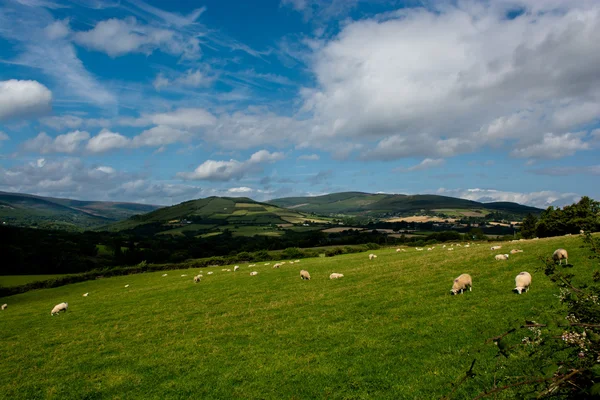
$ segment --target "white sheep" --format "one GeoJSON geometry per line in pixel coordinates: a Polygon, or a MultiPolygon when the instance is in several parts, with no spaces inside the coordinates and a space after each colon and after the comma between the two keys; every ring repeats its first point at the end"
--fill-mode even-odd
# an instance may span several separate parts
{"type": "Polygon", "coordinates": [[[448,251],[452,251],[455,249],[451,247],[452,248],[447,248],[448,251]]]}
{"type": "Polygon", "coordinates": [[[289,264],[294,264],[294,261],[289,261],[289,264]]]}
{"type": "Polygon", "coordinates": [[[442,247],[442,248],[446,248],[446,247],[445,243],[442,247]]]}
{"type": "Polygon", "coordinates": [[[495,260],[508,260],[509,256],[508,254],[499,254],[495,256],[495,260]]]}
{"type": "Polygon", "coordinates": [[[416,247],[416,249],[415,247],[416,251],[423,251],[423,248],[416,247]]]}
{"type": "Polygon", "coordinates": [[[264,265],[266,266],[270,264],[271,263],[265,263],[264,265]]]}
{"type": "Polygon", "coordinates": [[[432,248],[427,248],[427,251],[431,251],[434,249],[432,248]]]}
{"type": "Polygon", "coordinates": [[[237,266],[234,266],[234,272],[238,271],[239,270],[239,266],[235,265],[237,266]]]}
{"type": "Polygon", "coordinates": [[[207,275],[211,275],[214,273],[211,271],[207,273],[207,275]]]}
{"type": "Polygon", "coordinates": [[[401,250],[402,249],[398,248],[397,247],[396,252],[400,252],[401,250]]]}
{"type": "Polygon", "coordinates": [[[344,277],[344,275],[339,273],[332,273],[329,278],[332,279],[336,279],[344,277]]]}
{"type": "Polygon", "coordinates": [[[250,274],[250,276],[255,276],[259,273],[256,271],[252,271],[250,274]]]}
{"type": "Polygon", "coordinates": [[[123,287],[127,288],[131,285],[128,284],[123,287]]]}
{"type": "Polygon", "coordinates": [[[462,245],[460,244],[456,244],[456,247],[462,247],[462,245]]]}
{"type": "Polygon", "coordinates": [[[5,305],[4,303],[1,307],[1,310],[5,310],[8,306],[9,305],[5,303],[5,305]]]}
{"type": "Polygon", "coordinates": [[[461,274],[459,277],[454,280],[453,285],[451,290],[451,294],[456,295],[459,291],[461,294],[468,288],[470,292],[471,290],[472,292],[472,279],[470,275],[468,274],[461,274]]]}
{"type": "Polygon", "coordinates": [[[580,234],[583,235],[585,233],[584,230],[580,230],[580,234]]]}
{"type": "Polygon", "coordinates": [[[561,248],[559,249],[558,249],[554,252],[552,257],[555,262],[559,260],[559,264],[562,264],[562,259],[565,259],[567,265],[568,263],[568,254],[566,250],[561,248]]]}
{"type": "Polygon", "coordinates": [[[201,278],[198,274],[196,277],[195,275],[193,279],[194,283],[199,283],[201,280],[201,278]]]}
{"type": "Polygon", "coordinates": [[[466,244],[465,246],[464,244],[464,248],[469,248],[470,246],[470,244],[466,244]]]}
{"type": "Polygon", "coordinates": [[[378,257],[377,256],[377,255],[371,253],[370,255],[369,253],[369,259],[371,260],[378,257]]]}
{"type": "Polygon", "coordinates": [[[305,270],[301,270],[300,273],[301,279],[304,280],[310,280],[311,278],[309,272],[305,270]]]}
{"type": "Polygon", "coordinates": [[[493,246],[489,249],[493,251],[498,250],[502,248],[502,246],[493,246]]]}
{"type": "Polygon", "coordinates": [[[518,294],[522,294],[523,291],[527,292],[529,290],[529,286],[531,285],[532,278],[529,272],[521,272],[516,276],[515,280],[515,284],[516,288],[513,291],[517,292],[518,294]]]}
{"type": "Polygon", "coordinates": [[[89,293],[90,292],[86,293],[85,293],[81,296],[83,297],[87,297],[89,293]]]}
{"type": "Polygon", "coordinates": [[[68,307],[68,303],[65,302],[55,305],[51,312],[51,316],[52,315],[58,314],[61,311],[66,311],[68,307]]]}
{"type": "Polygon", "coordinates": [[[181,277],[187,277],[187,274],[182,274],[181,277]]]}
{"type": "Polygon", "coordinates": [[[295,260],[296,263],[300,262],[300,260],[295,260]]]}
{"type": "Polygon", "coordinates": [[[524,251],[520,249],[512,249],[510,252],[510,254],[514,254],[521,253],[524,251]]]}
{"type": "Polygon", "coordinates": [[[166,273],[161,276],[164,277],[165,277],[169,274],[166,273]]]}
{"type": "Polygon", "coordinates": [[[275,264],[274,264],[272,268],[276,269],[280,268],[282,264],[281,263],[277,263],[275,264]]]}

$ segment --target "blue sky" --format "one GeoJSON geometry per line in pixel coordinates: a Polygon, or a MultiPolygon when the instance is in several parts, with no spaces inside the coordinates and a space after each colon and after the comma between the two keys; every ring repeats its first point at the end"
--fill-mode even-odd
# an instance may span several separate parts
{"type": "Polygon", "coordinates": [[[258,1],[28,0],[0,0],[0,190],[91,200],[131,201],[165,205],[212,195],[243,196],[259,199],[353,191],[413,194],[433,193],[484,201],[514,201],[541,207],[569,204],[586,195],[600,200],[600,3],[593,1],[537,0],[460,1],[262,0],[258,1]]]}

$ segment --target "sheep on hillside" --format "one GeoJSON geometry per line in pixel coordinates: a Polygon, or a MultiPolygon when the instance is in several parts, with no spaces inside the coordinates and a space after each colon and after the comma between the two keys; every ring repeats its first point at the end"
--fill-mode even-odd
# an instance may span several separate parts
{"type": "Polygon", "coordinates": [[[512,291],[518,292],[516,293],[520,294],[524,291],[526,292],[528,291],[531,284],[532,279],[531,275],[527,272],[521,272],[516,276],[515,281],[516,288],[512,291]]]}
{"type": "Polygon", "coordinates": [[[256,271],[252,271],[250,274],[250,276],[255,276],[259,273],[256,271]]]}
{"type": "Polygon", "coordinates": [[[57,314],[62,311],[66,311],[68,308],[68,303],[65,302],[55,305],[51,312],[51,315],[53,315],[57,314]]]}
{"type": "Polygon", "coordinates": [[[567,265],[568,263],[568,254],[566,250],[561,248],[559,249],[558,249],[554,252],[552,257],[555,262],[559,260],[559,264],[562,264],[562,259],[565,259],[567,265]]]}
{"type": "Polygon", "coordinates": [[[584,230],[580,230],[580,234],[583,235],[585,233],[584,230]]]}
{"type": "Polygon", "coordinates": [[[131,285],[128,284],[123,287],[127,288],[131,285]]]}
{"type": "Polygon", "coordinates": [[[276,269],[280,268],[282,264],[281,263],[277,263],[275,264],[274,264],[272,268],[276,269]]]}
{"type": "Polygon", "coordinates": [[[196,277],[195,275],[193,279],[194,283],[199,283],[201,280],[201,278],[198,274],[196,277]]]}
{"type": "Polygon", "coordinates": [[[464,245],[465,248],[469,248],[470,246],[470,244],[468,244],[464,245]]]}
{"type": "Polygon", "coordinates": [[[453,251],[455,249],[451,247],[446,249],[449,251],[453,251]]]}
{"type": "Polygon", "coordinates": [[[499,254],[495,256],[495,260],[508,260],[509,256],[508,254],[499,254]]]}
{"type": "Polygon", "coordinates": [[[309,272],[305,270],[301,270],[300,273],[301,279],[304,280],[310,280],[311,278],[309,272]]]}
{"type": "Polygon", "coordinates": [[[402,249],[398,248],[397,247],[396,252],[400,252],[401,250],[402,249]]]}
{"type": "Polygon", "coordinates": [[[9,305],[5,303],[5,305],[4,303],[1,307],[1,310],[5,310],[8,306],[9,305]]]}
{"type": "Polygon", "coordinates": [[[336,279],[344,277],[344,275],[339,273],[332,273],[329,278],[332,279],[336,279]]]}
{"type": "Polygon", "coordinates": [[[300,262],[300,260],[295,260],[296,263],[300,262]]]}
{"type": "Polygon", "coordinates": [[[87,297],[89,293],[89,292],[85,293],[81,296],[83,297],[87,297]]]}
{"type": "Polygon", "coordinates": [[[239,270],[239,266],[235,265],[237,266],[234,266],[234,272],[238,271],[239,270]]]}
{"type": "Polygon", "coordinates": [[[206,273],[208,274],[206,275],[211,275],[214,273],[211,271],[206,273]]]}
{"type": "Polygon", "coordinates": [[[459,293],[460,291],[461,295],[467,288],[471,291],[472,291],[472,279],[470,275],[468,274],[461,274],[459,277],[454,280],[453,285],[451,290],[451,294],[455,295],[459,293]]]}
{"type": "Polygon", "coordinates": [[[510,252],[510,254],[514,254],[521,253],[524,251],[520,249],[512,249],[510,252]]]}
{"type": "Polygon", "coordinates": [[[369,253],[369,259],[371,260],[378,257],[377,256],[377,255],[371,253],[370,255],[369,253]]]}
{"type": "Polygon", "coordinates": [[[502,248],[502,246],[493,246],[489,249],[493,251],[498,250],[502,248]]]}
{"type": "Polygon", "coordinates": [[[169,274],[166,273],[161,276],[164,277],[165,277],[169,274]]]}
{"type": "Polygon", "coordinates": [[[422,251],[425,249],[417,247],[416,248],[415,247],[416,251],[422,251]]]}

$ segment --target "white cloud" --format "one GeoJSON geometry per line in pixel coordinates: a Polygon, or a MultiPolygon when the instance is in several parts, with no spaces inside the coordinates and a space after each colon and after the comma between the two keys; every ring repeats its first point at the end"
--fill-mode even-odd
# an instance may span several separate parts
{"type": "Polygon", "coordinates": [[[112,132],[104,128],[99,134],[91,138],[87,144],[86,149],[93,153],[100,153],[115,149],[125,148],[130,146],[130,140],[126,137],[118,133],[112,132]]]}
{"type": "Polygon", "coordinates": [[[10,79],[12,80],[0,81],[0,120],[19,117],[27,117],[33,115],[40,114],[49,111],[51,107],[52,95],[51,91],[45,86],[36,81],[30,80],[20,80],[10,79]]]}
{"type": "Polygon", "coordinates": [[[69,22],[68,20],[64,20],[60,21],[55,21],[50,24],[45,28],[45,32],[49,40],[53,40],[58,39],[63,39],[67,37],[70,33],[69,22]]]}
{"type": "Polygon", "coordinates": [[[512,157],[539,159],[557,159],[573,155],[577,151],[590,149],[590,145],[582,140],[586,133],[578,132],[580,133],[567,133],[560,135],[556,135],[552,133],[545,134],[541,142],[528,145],[526,147],[514,149],[511,153],[512,157]]]}
{"type": "Polygon", "coordinates": [[[159,73],[153,82],[153,86],[154,86],[156,90],[160,91],[163,87],[168,87],[170,82],[168,78],[167,78],[161,73],[159,73]]]}
{"type": "Polygon", "coordinates": [[[160,125],[144,131],[139,135],[133,138],[131,142],[132,147],[140,147],[145,146],[154,147],[158,147],[178,142],[186,142],[191,139],[191,135],[187,132],[167,126],[160,125]]]}
{"type": "Polygon", "coordinates": [[[302,155],[298,157],[297,156],[297,160],[316,161],[320,159],[319,155],[315,154],[310,154],[308,155],[302,155]]]}
{"type": "Polygon", "coordinates": [[[102,127],[107,128],[111,124],[109,120],[101,118],[82,118],[78,116],[70,115],[63,115],[59,116],[53,116],[40,118],[40,122],[44,125],[52,128],[56,130],[71,129],[75,129],[84,126],[89,128],[96,127],[102,127]]]}
{"type": "Polygon", "coordinates": [[[563,193],[555,191],[544,191],[524,193],[487,189],[476,188],[470,189],[448,189],[440,188],[435,194],[461,198],[481,202],[513,202],[541,208],[546,208],[549,206],[563,206],[577,202],[582,197],[575,193],[563,193]]]}
{"type": "Polygon", "coordinates": [[[200,128],[213,125],[216,123],[216,117],[204,109],[200,108],[181,108],[171,112],[155,114],[147,118],[149,121],[157,125],[163,125],[176,128],[188,128],[186,129],[200,128]]]}
{"type": "Polygon", "coordinates": [[[247,187],[237,187],[235,188],[231,188],[227,190],[228,192],[233,193],[239,194],[240,193],[249,193],[254,191],[254,189],[247,187]]]}
{"type": "Polygon", "coordinates": [[[5,133],[1,131],[0,132],[0,141],[5,141],[10,139],[8,135],[5,133]]]}
{"type": "Polygon", "coordinates": [[[408,172],[424,170],[438,167],[445,164],[445,159],[436,159],[426,158],[418,164],[408,168],[398,168],[393,170],[395,171],[408,172]]]}
{"type": "MultiPolygon", "coordinates": [[[[375,149],[362,151],[361,159],[394,159],[418,155],[426,157],[445,157],[472,152],[488,144],[504,145],[511,139],[518,139],[517,148],[523,148],[544,138],[544,133],[551,132],[561,135],[598,118],[600,113],[600,74],[595,66],[600,62],[600,41],[591,39],[600,35],[600,4],[592,2],[561,3],[559,9],[547,2],[516,2],[527,10],[515,19],[506,19],[506,11],[516,6],[502,2],[478,3],[467,1],[452,5],[444,3],[429,10],[422,8],[403,9],[371,18],[348,22],[338,35],[315,46],[311,67],[318,86],[301,90],[303,99],[302,116],[308,115],[311,128],[306,131],[303,144],[318,148],[332,142],[378,143],[375,149]]],[[[575,145],[574,152],[583,148],[575,145]]]]}
{"type": "Polygon", "coordinates": [[[249,174],[263,171],[262,165],[269,163],[273,163],[284,158],[283,153],[276,152],[272,153],[265,150],[261,150],[251,155],[248,160],[242,162],[232,159],[228,161],[223,161],[207,160],[199,166],[192,172],[181,172],[177,173],[177,177],[187,180],[197,180],[220,181],[238,180],[249,174]]]}
{"type": "Polygon", "coordinates": [[[90,49],[107,53],[111,57],[118,57],[130,53],[142,53],[148,55],[157,49],[173,55],[184,55],[189,58],[198,58],[200,51],[198,40],[194,38],[188,39],[171,30],[140,24],[132,17],[123,20],[114,18],[98,22],[94,28],[88,31],[81,31],[74,34],[74,39],[77,43],[90,49]]]}
{"type": "Polygon", "coordinates": [[[83,142],[87,141],[90,137],[89,132],[77,130],[66,134],[58,135],[53,139],[44,132],[39,133],[35,138],[28,140],[23,143],[23,147],[24,151],[37,152],[41,154],[56,153],[62,153],[73,154],[81,149],[83,142]]]}

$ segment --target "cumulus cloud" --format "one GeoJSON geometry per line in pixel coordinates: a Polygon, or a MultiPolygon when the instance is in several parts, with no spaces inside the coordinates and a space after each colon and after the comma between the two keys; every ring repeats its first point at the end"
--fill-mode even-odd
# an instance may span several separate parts
{"type": "Polygon", "coordinates": [[[215,81],[215,76],[211,76],[198,69],[195,70],[191,69],[171,79],[167,78],[162,72],[158,74],[153,82],[155,89],[159,91],[163,89],[190,88],[208,87],[215,81]]]}
{"type": "Polygon", "coordinates": [[[227,190],[228,192],[237,194],[242,193],[250,193],[254,191],[254,189],[247,187],[237,187],[233,188],[230,188],[227,190]]]}
{"type": "Polygon", "coordinates": [[[582,197],[575,193],[563,193],[555,191],[544,191],[523,193],[497,190],[476,188],[470,189],[450,189],[440,188],[435,194],[461,198],[485,203],[488,202],[512,202],[542,208],[546,208],[549,206],[564,206],[578,201],[582,197]]]}
{"type": "Polygon", "coordinates": [[[177,177],[187,180],[227,181],[232,180],[238,180],[251,173],[262,172],[264,163],[272,163],[284,159],[284,154],[277,152],[270,153],[266,150],[261,150],[251,155],[247,161],[240,161],[232,159],[228,161],[223,161],[207,160],[199,166],[192,172],[181,172],[177,173],[177,177]]]}
{"type": "Polygon", "coordinates": [[[58,39],[63,39],[67,37],[70,33],[69,20],[62,20],[60,21],[55,21],[50,24],[45,28],[45,32],[49,40],[53,40],[58,39]]]}
{"type": "Polygon", "coordinates": [[[69,133],[56,136],[54,139],[49,136],[44,132],[39,133],[35,138],[28,140],[23,143],[23,148],[25,151],[36,152],[41,154],[56,153],[64,153],[71,154],[80,150],[82,146],[83,142],[87,141],[90,137],[89,132],[77,130],[69,133]]]}
{"type": "MultiPolygon", "coordinates": [[[[595,105],[600,103],[600,74],[594,66],[600,61],[600,41],[590,39],[600,34],[600,5],[591,2],[563,3],[558,9],[549,3],[522,3],[525,12],[513,19],[506,18],[506,12],[514,6],[507,3],[478,3],[466,1],[437,7],[405,9],[347,23],[338,35],[316,47],[310,67],[315,75],[317,87],[302,90],[303,105],[302,112],[311,116],[311,126],[304,138],[307,144],[317,147],[326,141],[378,142],[376,148],[362,152],[361,159],[390,160],[417,155],[428,157],[445,157],[472,152],[488,144],[506,144],[511,139],[517,139],[517,150],[544,139],[544,133],[551,132],[561,135],[598,118],[600,113],[595,105]],[[556,112],[556,118],[547,118],[556,112]]],[[[573,152],[582,149],[582,145],[575,145],[573,152]]]]}
{"type": "Polygon", "coordinates": [[[131,140],[131,146],[134,147],[143,147],[142,146],[157,147],[179,142],[186,142],[190,140],[191,136],[188,132],[167,126],[160,125],[144,131],[139,135],[135,137],[131,140]]]}
{"type": "Polygon", "coordinates": [[[30,80],[20,80],[10,79],[12,80],[0,81],[0,120],[21,117],[26,117],[47,112],[51,109],[52,94],[50,90],[45,86],[36,81],[30,80]]]}
{"type": "Polygon", "coordinates": [[[115,149],[119,149],[129,147],[130,143],[130,139],[118,133],[103,129],[99,134],[93,137],[89,140],[85,149],[93,153],[101,153],[115,149]]]}
{"type": "Polygon", "coordinates": [[[516,148],[511,153],[512,157],[539,159],[557,159],[573,155],[577,150],[590,150],[590,145],[582,140],[585,136],[585,132],[567,133],[560,135],[549,133],[545,134],[540,142],[528,145],[522,148],[516,148]]]}
{"type": "Polygon", "coordinates": [[[58,116],[53,116],[40,118],[40,122],[44,125],[56,130],[71,129],[75,129],[81,127],[93,128],[94,127],[102,127],[107,128],[111,124],[108,119],[98,118],[84,118],[73,115],[62,115],[58,116]]]}
{"type": "Polygon", "coordinates": [[[130,53],[142,53],[148,55],[157,49],[173,55],[183,55],[189,58],[197,58],[200,52],[199,41],[194,38],[185,38],[176,32],[171,30],[151,26],[139,23],[134,17],[123,19],[114,18],[98,22],[92,30],[76,32],[73,39],[79,44],[93,50],[104,52],[113,58],[130,53]]]}
{"type": "Polygon", "coordinates": [[[395,171],[404,172],[408,172],[424,170],[438,167],[445,164],[445,159],[436,159],[426,158],[418,164],[408,168],[398,168],[393,170],[395,171]]]}

